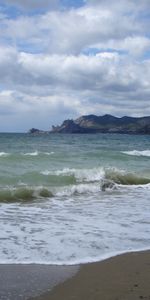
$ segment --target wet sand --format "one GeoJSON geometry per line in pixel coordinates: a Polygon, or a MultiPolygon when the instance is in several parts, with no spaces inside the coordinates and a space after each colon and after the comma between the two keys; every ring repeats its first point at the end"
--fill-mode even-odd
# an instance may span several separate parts
{"type": "Polygon", "coordinates": [[[146,251],[142,252],[138,252],[120,255],[101,262],[88,264],[82,266],[77,274],[73,277],[63,283],[58,285],[49,292],[36,298],[32,298],[32,300],[77,300],[127,300],[150,299],[150,251],[146,251]]]}
{"type": "Polygon", "coordinates": [[[6,264],[2,264],[0,267],[0,300],[26,300],[32,297],[37,296],[47,291],[49,291],[55,286],[69,278],[74,275],[77,271],[79,267],[77,266],[73,266],[69,267],[65,266],[58,266],[40,265],[32,264],[28,265],[6,264]]]}

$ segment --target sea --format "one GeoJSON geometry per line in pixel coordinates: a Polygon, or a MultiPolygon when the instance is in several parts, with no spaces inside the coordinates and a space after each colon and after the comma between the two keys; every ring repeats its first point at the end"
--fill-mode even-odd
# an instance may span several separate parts
{"type": "Polygon", "coordinates": [[[98,261],[121,253],[141,250],[150,249],[150,135],[92,134],[43,134],[39,135],[6,133],[0,133],[0,264],[40,264],[63,265],[72,265],[98,261]]]}

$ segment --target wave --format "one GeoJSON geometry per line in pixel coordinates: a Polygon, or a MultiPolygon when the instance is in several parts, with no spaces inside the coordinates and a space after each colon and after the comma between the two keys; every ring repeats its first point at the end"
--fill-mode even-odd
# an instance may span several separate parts
{"type": "Polygon", "coordinates": [[[35,151],[33,152],[28,153],[24,153],[21,155],[28,156],[32,156],[45,155],[51,155],[55,153],[53,152],[43,152],[35,151]]]}
{"type": "Polygon", "coordinates": [[[0,157],[6,157],[10,155],[9,153],[4,152],[0,152],[0,157]]]}
{"type": "Polygon", "coordinates": [[[112,183],[113,182],[117,184],[128,185],[141,185],[150,183],[150,178],[148,178],[141,176],[137,176],[133,173],[127,173],[127,172],[123,170],[119,170],[115,168],[103,168],[83,169],[75,169],[63,168],[65,169],[54,171],[50,171],[46,170],[40,173],[46,176],[54,175],[57,176],[62,176],[62,178],[65,176],[71,176],[75,178],[77,183],[85,183],[100,182],[108,181],[112,183]]]}
{"type": "Polygon", "coordinates": [[[24,156],[35,156],[39,155],[39,152],[37,151],[29,153],[23,153],[24,156]]]}
{"type": "Polygon", "coordinates": [[[18,203],[30,202],[42,199],[43,198],[61,197],[85,194],[91,194],[100,192],[100,186],[98,185],[81,184],[77,185],[72,185],[68,187],[67,186],[63,187],[60,187],[58,190],[54,189],[51,192],[48,188],[44,187],[38,188],[40,187],[32,187],[26,186],[28,187],[14,188],[9,188],[0,190],[0,203],[11,203],[20,202],[18,203]]]}
{"type": "Polygon", "coordinates": [[[138,187],[136,186],[150,188],[150,178],[147,178],[142,176],[138,176],[132,173],[127,173],[124,171],[114,170],[108,169],[110,170],[106,170],[105,176],[102,180],[100,184],[102,192],[108,189],[112,189],[117,188],[121,186],[132,186],[138,187]]]}
{"type": "Polygon", "coordinates": [[[30,202],[42,199],[43,198],[62,197],[67,196],[71,196],[75,195],[75,196],[83,194],[91,194],[100,192],[100,186],[96,184],[95,185],[91,184],[80,184],[78,185],[72,185],[68,187],[67,186],[56,189],[54,187],[53,191],[51,191],[46,187],[32,187],[28,186],[19,188],[9,188],[0,190],[0,203],[11,203],[18,202],[22,203],[26,202],[30,202]]]}
{"type": "Polygon", "coordinates": [[[150,187],[150,179],[143,176],[138,176],[133,173],[128,173],[122,170],[118,170],[114,168],[105,169],[101,168],[87,169],[82,170],[76,169],[71,169],[67,168],[69,169],[58,170],[54,172],[50,171],[45,171],[41,174],[37,172],[27,173],[20,177],[16,177],[14,182],[14,178],[10,181],[4,183],[10,186],[4,189],[1,185],[0,194],[0,202],[20,202],[31,201],[43,198],[71,196],[74,195],[74,196],[84,194],[94,194],[107,191],[113,191],[117,189],[121,189],[125,187],[137,188],[137,187],[149,189],[150,187]]]}
{"type": "Polygon", "coordinates": [[[35,150],[37,151],[32,152],[22,153],[12,153],[0,152],[0,157],[16,156],[18,157],[19,156],[43,156],[41,155],[49,156],[54,154],[54,152],[42,152],[35,150]]]}
{"type": "MultiPolygon", "coordinates": [[[[96,193],[101,191],[112,190],[120,188],[124,186],[129,186],[134,187],[150,188],[150,179],[142,176],[138,176],[133,173],[128,173],[122,170],[119,170],[115,168],[103,169],[105,168],[83,169],[84,170],[76,169],[72,169],[66,168],[64,169],[55,171],[53,174],[57,175],[60,179],[68,178],[72,176],[76,181],[76,184],[67,187],[63,187],[57,194],[59,196],[82,194],[92,193],[96,193]]],[[[41,173],[47,177],[52,175],[51,171],[46,170],[41,173]]],[[[71,185],[71,180],[70,183],[71,185]]]]}
{"type": "Polygon", "coordinates": [[[135,150],[131,151],[124,151],[121,153],[133,156],[141,156],[150,157],[150,150],[144,150],[142,151],[135,150]]]}
{"type": "Polygon", "coordinates": [[[91,194],[100,192],[100,185],[98,184],[78,184],[80,185],[75,185],[68,187],[63,188],[56,192],[56,196],[69,196],[85,194],[91,194]]]}
{"type": "Polygon", "coordinates": [[[98,182],[104,178],[105,176],[105,172],[104,168],[99,167],[101,168],[85,169],[79,169],[69,168],[65,168],[61,170],[53,171],[46,170],[41,172],[42,175],[49,176],[49,175],[62,176],[62,177],[67,176],[67,177],[70,176],[75,178],[76,180],[76,182],[82,182],[80,183],[87,182],[98,182]]]}
{"type": "Polygon", "coordinates": [[[30,265],[34,264],[39,265],[43,265],[48,266],[46,265],[57,266],[76,266],[75,273],[78,269],[78,266],[87,264],[92,263],[101,262],[115,257],[124,255],[134,253],[149,251],[150,247],[148,246],[135,247],[137,246],[131,248],[131,247],[124,250],[111,250],[105,253],[102,253],[93,257],[92,255],[87,256],[83,258],[84,257],[76,257],[72,258],[72,256],[68,257],[68,259],[64,259],[60,260],[60,258],[53,260],[51,258],[45,257],[44,259],[38,258],[36,256],[25,259],[24,257],[21,259],[5,258],[7,259],[0,259],[0,264],[3,265],[7,265],[11,264],[15,265],[19,264],[24,265],[30,265]]]}
{"type": "Polygon", "coordinates": [[[12,188],[4,189],[0,190],[0,202],[6,203],[17,202],[29,202],[34,200],[35,199],[44,198],[48,198],[53,197],[53,196],[52,192],[45,188],[36,189],[29,187],[26,187],[22,188],[12,188]]]}

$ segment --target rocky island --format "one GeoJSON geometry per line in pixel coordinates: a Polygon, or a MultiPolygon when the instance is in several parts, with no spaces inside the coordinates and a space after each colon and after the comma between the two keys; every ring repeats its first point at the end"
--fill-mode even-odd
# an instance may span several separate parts
{"type": "Polygon", "coordinates": [[[48,131],[43,131],[34,128],[30,129],[29,133],[33,134],[50,133],[62,133],[73,134],[96,133],[109,133],[132,134],[150,134],[150,116],[142,117],[130,117],[126,116],[122,117],[117,117],[110,115],[107,114],[102,116],[91,115],[93,114],[89,115],[82,116],[74,120],[69,120],[71,119],[66,120],[59,126],[52,126],[52,130],[48,131]]]}

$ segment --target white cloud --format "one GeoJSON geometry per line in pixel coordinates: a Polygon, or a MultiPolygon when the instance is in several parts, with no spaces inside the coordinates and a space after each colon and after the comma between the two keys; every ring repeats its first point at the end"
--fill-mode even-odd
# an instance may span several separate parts
{"type": "Polygon", "coordinates": [[[149,68],[149,61],[138,63],[130,61],[126,61],[126,56],[123,60],[117,53],[102,52],[94,56],[78,55],[80,56],[69,55],[52,55],[36,54],[18,53],[10,49],[0,49],[0,65],[1,73],[0,71],[1,82],[6,83],[8,82],[14,86],[26,87],[31,86],[40,86],[41,88],[49,87],[49,91],[54,90],[54,94],[56,92],[56,88],[70,90],[89,90],[93,91],[99,89],[103,89],[107,86],[112,86],[113,90],[117,87],[121,90],[126,89],[127,94],[131,87],[135,89],[140,87],[144,90],[150,83],[149,77],[150,73],[149,68]],[[16,70],[18,70],[18,74],[16,74],[16,70]],[[140,76],[141,72],[144,76],[140,76]]]}
{"type": "Polygon", "coordinates": [[[127,114],[131,115],[150,114],[149,104],[150,96],[150,61],[148,52],[150,47],[149,28],[150,22],[149,18],[145,18],[150,2],[145,0],[141,1],[129,1],[87,0],[85,6],[76,9],[52,10],[57,7],[58,1],[20,1],[7,0],[7,3],[30,9],[34,8],[47,7],[47,11],[37,15],[22,14],[14,18],[8,17],[3,14],[1,16],[0,49],[0,116],[2,120],[1,124],[8,126],[8,118],[13,123],[14,128],[28,129],[28,127],[35,126],[45,128],[66,118],[88,113],[110,113],[117,115],[127,114]]]}
{"type": "Polygon", "coordinates": [[[133,55],[134,56],[138,56],[143,55],[144,52],[150,49],[150,39],[146,37],[142,36],[133,36],[131,37],[127,37],[123,42],[122,50],[123,49],[125,49],[129,51],[129,53],[133,55]]]}
{"type": "MultiPolygon", "coordinates": [[[[150,97],[150,61],[145,61],[137,63],[120,58],[119,54],[106,52],[91,56],[81,55],[77,56],[69,55],[53,55],[18,53],[11,49],[6,49],[2,48],[0,52],[0,70],[6,70],[0,72],[1,83],[6,86],[8,82],[12,91],[7,91],[1,93],[0,108],[1,106],[1,115],[6,115],[6,111],[10,115],[21,115],[25,116],[29,115],[33,123],[37,124],[37,120],[44,119],[44,113],[48,118],[43,124],[49,126],[57,120],[88,113],[115,113],[119,115],[126,112],[132,112],[133,115],[138,115],[142,112],[148,114],[149,101],[150,97]]],[[[39,124],[43,127],[42,122],[39,124]]]]}
{"type": "Polygon", "coordinates": [[[71,102],[69,95],[58,95],[42,96],[30,95],[29,93],[25,93],[11,90],[7,91],[0,92],[0,115],[1,131],[5,130],[8,131],[26,131],[33,126],[44,129],[50,129],[53,124],[55,125],[60,122],[69,117],[73,117],[73,116],[77,117],[79,113],[82,109],[80,101],[72,95],[71,102]]]}
{"type": "Polygon", "coordinates": [[[104,43],[107,45],[110,40],[114,40],[114,44],[120,42],[134,35],[136,37],[137,34],[141,33],[143,26],[135,19],[133,15],[119,14],[115,10],[111,10],[109,6],[106,8],[86,6],[78,9],[72,9],[68,11],[52,11],[39,16],[21,16],[16,19],[6,19],[2,21],[3,28],[1,32],[1,37],[4,38],[10,39],[14,45],[21,47],[36,47],[41,49],[41,51],[52,53],[56,53],[79,54],[82,50],[95,44],[104,43]]]}
{"type": "Polygon", "coordinates": [[[132,35],[134,36],[129,36],[124,39],[117,41],[113,40],[109,40],[107,44],[107,46],[105,43],[95,44],[94,46],[98,49],[104,49],[107,47],[111,49],[113,49],[117,51],[127,51],[127,54],[133,56],[131,57],[136,58],[141,56],[147,51],[149,51],[150,47],[150,38],[144,36],[132,35]]]}

